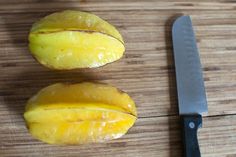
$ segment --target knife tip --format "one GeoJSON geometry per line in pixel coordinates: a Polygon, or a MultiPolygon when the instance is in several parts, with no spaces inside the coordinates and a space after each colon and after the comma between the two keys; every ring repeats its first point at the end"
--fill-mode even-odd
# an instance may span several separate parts
{"type": "Polygon", "coordinates": [[[172,32],[176,31],[175,30],[175,28],[177,28],[183,24],[181,23],[184,23],[186,21],[190,21],[191,24],[191,19],[189,15],[182,15],[184,16],[179,16],[174,22],[172,28],[172,32]]]}

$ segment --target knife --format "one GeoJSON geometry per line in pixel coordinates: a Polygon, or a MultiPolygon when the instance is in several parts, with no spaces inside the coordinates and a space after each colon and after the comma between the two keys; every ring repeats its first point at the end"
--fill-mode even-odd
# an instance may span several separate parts
{"type": "Polygon", "coordinates": [[[184,150],[184,157],[199,157],[201,156],[199,147],[198,143],[197,134],[198,128],[202,127],[202,114],[208,112],[207,103],[204,82],[202,74],[202,70],[198,51],[195,37],[190,16],[181,16],[175,20],[172,29],[172,36],[174,56],[176,76],[177,89],[178,99],[179,112],[181,121],[182,133],[182,138],[184,150]]]}

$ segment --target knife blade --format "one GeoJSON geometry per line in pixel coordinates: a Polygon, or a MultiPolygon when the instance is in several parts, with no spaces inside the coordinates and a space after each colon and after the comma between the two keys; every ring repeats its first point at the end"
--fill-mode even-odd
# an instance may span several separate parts
{"type": "Polygon", "coordinates": [[[179,113],[181,118],[182,130],[183,138],[184,152],[185,157],[201,157],[197,136],[197,130],[201,127],[202,123],[202,114],[208,112],[206,96],[202,71],[200,60],[195,37],[190,16],[181,16],[175,20],[172,29],[172,37],[174,56],[176,76],[177,89],[178,99],[179,113]]]}

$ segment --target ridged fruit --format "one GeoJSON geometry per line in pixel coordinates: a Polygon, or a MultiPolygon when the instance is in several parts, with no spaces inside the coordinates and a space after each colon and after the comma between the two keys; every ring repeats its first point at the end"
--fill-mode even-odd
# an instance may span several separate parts
{"type": "Polygon", "coordinates": [[[60,83],[49,86],[40,91],[28,101],[24,115],[24,117],[30,132],[34,137],[47,143],[54,144],[79,144],[106,141],[120,137],[126,133],[136,120],[137,115],[134,101],[125,93],[118,90],[115,87],[108,85],[96,83],[92,83],[84,82],[86,83],[72,84],[60,84],[60,83]]]}
{"type": "Polygon", "coordinates": [[[117,60],[121,58],[125,50],[124,43],[122,37],[115,27],[110,24],[97,16],[89,13],[77,11],[66,10],[66,11],[54,13],[43,18],[34,24],[31,29],[29,36],[29,48],[34,57],[42,64],[47,67],[54,69],[65,69],[86,68],[90,68],[102,66],[106,64],[117,60]]]}

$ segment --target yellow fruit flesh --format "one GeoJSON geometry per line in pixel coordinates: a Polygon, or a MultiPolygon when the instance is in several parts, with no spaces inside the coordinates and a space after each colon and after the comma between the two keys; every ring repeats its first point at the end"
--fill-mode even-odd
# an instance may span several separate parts
{"type": "Polygon", "coordinates": [[[135,120],[133,119],[129,119],[127,120],[112,122],[84,121],[76,123],[67,122],[61,123],[30,123],[30,131],[33,136],[43,141],[44,142],[51,144],[83,144],[88,143],[103,142],[108,140],[115,139],[120,137],[127,132],[127,131],[133,124],[135,120]]]}
{"type": "Polygon", "coordinates": [[[122,57],[124,50],[124,46],[121,42],[114,38],[110,36],[104,34],[93,32],[95,33],[90,33],[75,31],[65,31],[61,32],[41,34],[30,34],[30,43],[29,47],[31,51],[40,63],[51,68],[58,69],[72,69],[75,67],[86,68],[98,67],[117,60],[122,57]]]}
{"type": "Polygon", "coordinates": [[[102,84],[88,83],[83,83],[79,84],[70,85],[58,84],[52,85],[43,89],[35,96],[30,99],[26,107],[26,112],[23,114],[30,132],[36,138],[48,143],[55,144],[80,144],[94,142],[100,142],[120,137],[127,132],[129,128],[133,125],[136,120],[136,112],[135,105],[131,98],[126,93],[121,93],[114,87],[102,84]],[[113,102],[107,98],[114,98],[116,103],[116,105],[108,102],[113,102]],[[102,94],[108,94],[104,98],[102,94]],[[132,104],[130,109],[128,104],[132,104]],[[120,98],[120,101],[116,101],[120,98]]]}
{"type": "Polygon", "coordinates": [[[86,68],[98,67],[106,64],[112,62],[121,58],[125,49],[123,40],[121,36],[117,30],[111,25],[105,21],[95,15],[83,12],[75,11],[65,11],[63,12],[55,13],[48,16],[33,25],[29,37],[29,46],[30,50],[37,60],[42,64],[48,67],[55,69],[63,69],[86,68]]]}
{"type": "Polygon", "coordinates": [[[135,123],[136,117],[132,116],[132,115],[120,112],[98,108],[91,109],[83,108],[80,109],[72,108],[68,104],[68,108],[64,109],[54,109],[37,111],[33,111],[27,112],[24,116],[28,121],[28,125],[33,136],[40,139],[45,142],[55,144],[79,144],[93,142],[99,142],[111,139],[116,138],[126,133],[129,128],[135,123]]]}

